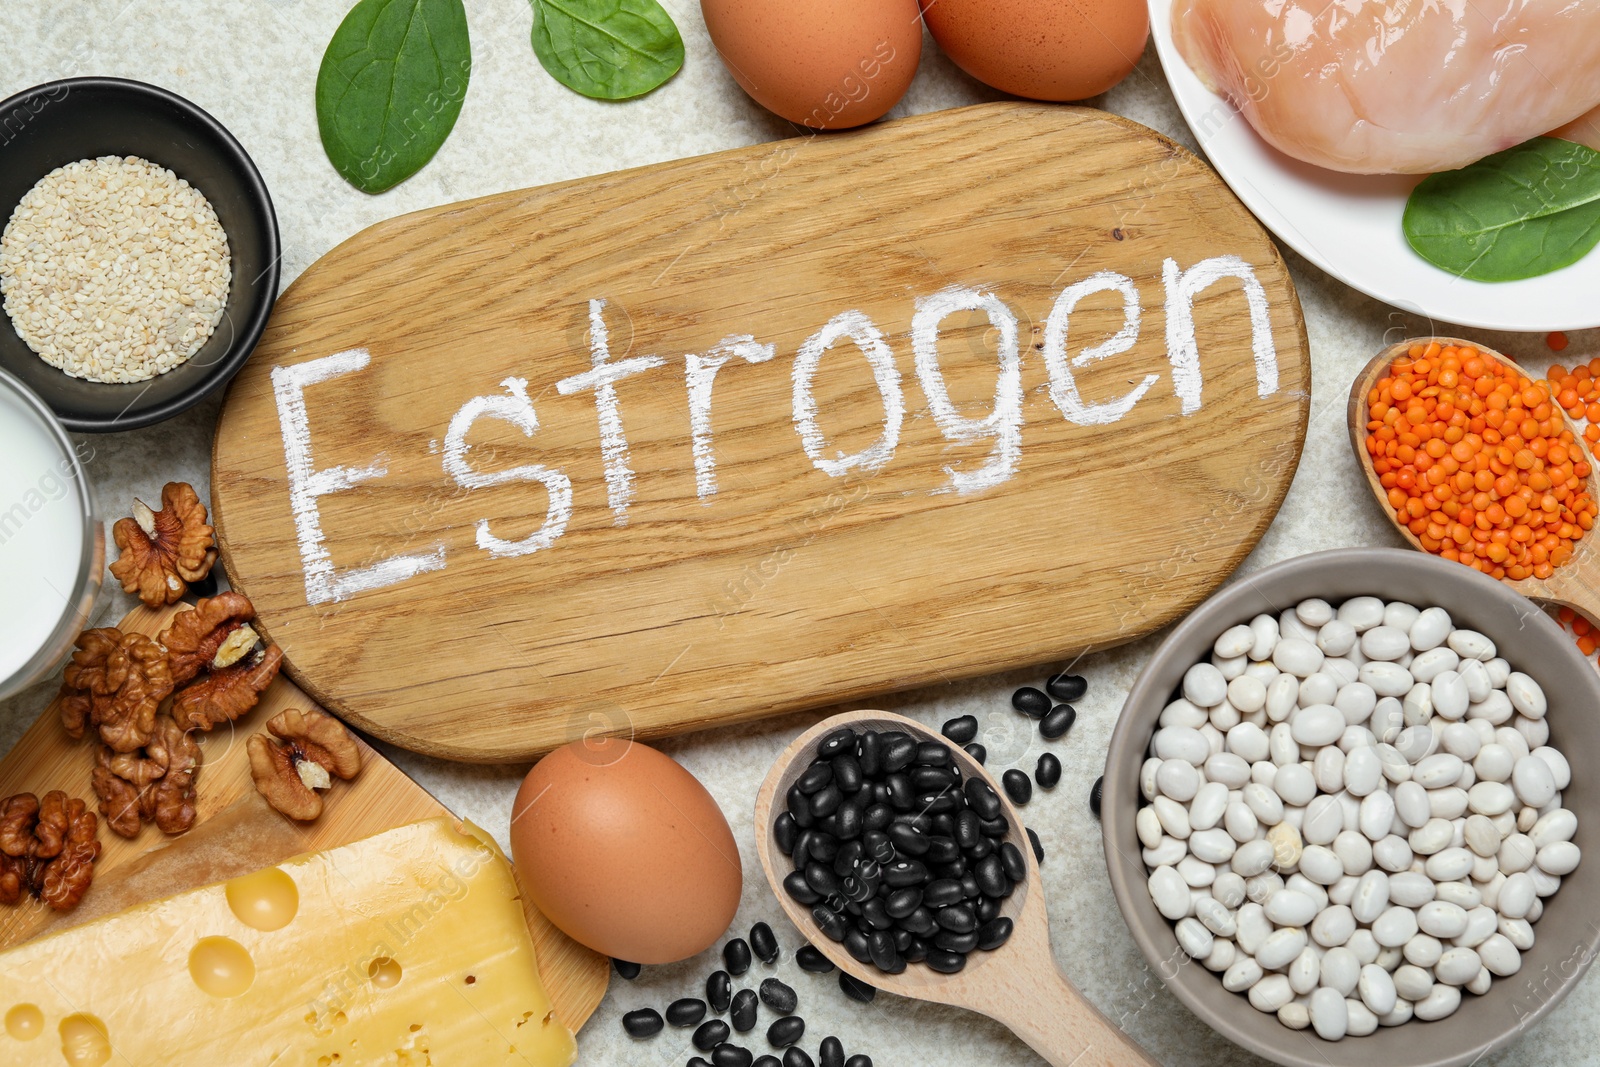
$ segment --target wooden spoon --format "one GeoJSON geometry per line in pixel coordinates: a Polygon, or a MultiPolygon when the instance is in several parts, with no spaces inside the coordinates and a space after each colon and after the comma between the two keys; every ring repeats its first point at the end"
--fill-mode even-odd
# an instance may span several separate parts
{"type": "MultiPolygon", "coordinates": [[[[1505,356],[1482,344],[1449,337],[1418,337],[1389,346],[1370,361],[1352,385],[1347,411],[1351,442],[1370,489],[1374,493],[1386,518],[1414,548],[1425,551],[1417,536],[1397,520],[1366,449],[1368,396],[1376,383],[1388,374],[1392,362],[1414,345],[1436,342],[1444,346],[1468,346],[1509,366],[1531,380],[1540,379],[1505,356]]],[[[1546,579],[1503,580],[1528,597],[1578,609],[1591,619],[1600,619],[1600,535],[1591,530],[1576,542],[1573,556],[1560,566],[1546,579]]],[[[1591,463],[1592,471],[1585,484],[1591,497],[1600,501],[1600,465],[1591,463]]],[[[1582,429],[1562,412],[1562,418],[1581,442],[1582,429]]]]}
{"type": "Polygon", "coordinates": [[[963,749],[912,720],[882,711],[858,711],[829,717],[798,737],[775,762],[758,795],[755,812],[757,847],[763,869],[782,907],[802,934],[840,969],[868,984],[906,997],[970,1009],[1003,1023],[1055,1067],[1127,1067],[1154,1067],[1155,1061],[1084,998],[1060,972],[1051,949],[1040,875],[1020,817],[997,783],[963,749]],[[794,868],[773,838],[774,807],[814,758],[820,739],[844,726],[903,731],[920,741],[936,741],[948,747],[964,778],[983,778],[1000,798],[1011,829],[1006,839],[1018,848],[1026,861],[1027,875],[1001,909],[1015,924],[1011,939],[993,952],[973,951],[963,972],[943,975],[922,964],[910,964],[902,974],[892,976],[857,961],[820,930],[807,907],[799,904],[782,888],[782,879],[794,868]]]}

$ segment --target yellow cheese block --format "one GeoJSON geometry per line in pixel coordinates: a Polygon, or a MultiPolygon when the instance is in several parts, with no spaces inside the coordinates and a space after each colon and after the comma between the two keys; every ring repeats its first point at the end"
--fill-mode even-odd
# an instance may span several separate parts
{"type": "Polygon", "coordinates": [[[0,1064],[151,1067],[271,1065],[281,1067],[568,1065],[575,1059],[574,1037],[555,1016],[538,977],[533,949],[506,859],[492,843],[456,829],[453,820],[439,818],[407,825],[343,847],[303,856],[243,877],[130,909],[0,953],[0,1064]]]}

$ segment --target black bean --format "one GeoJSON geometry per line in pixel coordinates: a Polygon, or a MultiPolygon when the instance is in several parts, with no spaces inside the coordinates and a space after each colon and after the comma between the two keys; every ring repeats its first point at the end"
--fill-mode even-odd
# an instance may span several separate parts
{"type": "Polygon", "coordinates": [[[1006,836],[1010,831],[1009,822],[1002,816],[991,819],[986,819],[981,822],[981,829],[984,836],[997,838],[1006,836]]]}
{"type": "Polygon", "coordinates": [[[970,862],[975,863],[992,853],[994,849],[993,839],[987,836],[980,836],[977,841],[971,848],[966,850],[963,858],[970,862]]]}
{"type": "Polygon", "coordinates": [[[874,897],[861,903],[862,917],[872,929],[888,929],[894,925],[894,918],[888,914],[884,899],[874,897]]]}
{"type": "Polygon", "coordinates": [[[883,866],[883,883],[896,888],[922,884],[928,877],[927,867],[917,860],[900,859],[883,866]]]}
{"type": "Polygon", "coordinates": [[[807,850],[810,858],[825,864],[831,863],[835,857],[840,846],[839,840],[833,835],[825,832],[820,829],[810,831],[810,836],[806,838],[807,850]]]}
{"type": "Polygon", "coordinates": [[[950,719],[945,722],[941,729],[942,735],[950,740],[963,745],[974,740],[978,731],[978,722],[975,716],[967,715],[950,719]]]}
{"type": "Polygon", "coordinates": [[[614,969],[619,976],[626,980],[634,980],[641,972],[641,964],[613,958],[612,963],[614,969]]]}
{"type": "Polygon", "coordinates": [[[986,897],[979,897],[974,906],[975,914],[980,924],[990,922],[999,915],[1002,904],[1001,899],[986,897]]]}
{"type": "Polygon", "coordinates": [[[749,1050],[743,1047],[724,1042],[715,1047],[712,1051],[711,1060],[713,1067],[751,1067],[753,1060],[753,1055],[749,1050]]]}
{"type": "Polygon", "coordinates": [[[944,767],[952,763],[949,749],[944,743],[933,741],[923,741],[916,745],[914,763],[923,766],[944,767]]]}
{"type": "Polygon", "coordinates": [[[894,889],[884,901],[885,911],[892,919],[900,919],[912,913],[923,901],[923,889],[915,886],[894,889]]]}
{"type": "Polygon", "coordinates": [[[960,882],[964,898],[972,899],[982,895],[974,872],[969,871],[960,878],[960,882]]]}
{"type": "Polygon", "coordinates": [[[955,785],[959,781],[953,769],[925,766],[914,766],[909,773],[913,787],[920,792],[938,793],[955,785]]]}
{"type": "Polygon", "coordinates": [[[1007,794],[1013,803],[1017,805],[1025,805],[1032,797],[1032,782],[1025,772],[1013,768],[1005,771],[1002,777],[1002,784],[1007,794]]]}
{"type": "Polygon", "coordinates": [[[838,813],[836,810],[825,817],[819,818],[813,824],[819,832],[832,837],[838,838],[838,813]]]}
{"type": "Polygon", "coordinates": [[[889,776],[887,782],[889,793],[889,802],[898,812],[911,811],[916,805],[916,795],[910,781],[909,776],[903,773],[896,773],[889,776]]]}
{"type": "Polygon", "coordinates": [[[832,732],[822,739],[817,750],[817,757],[821,759],[831,759],[835,756],[847,752],[854,752],[857,736],[855,731],[848,726],[832,732]]]}
{"type": "Polygon", "coordinates": [[[983,744],[975,742],[964,745],[964,749],[978,764],[982,765],[986,763],[987,755],[987,749],[983,744]]]}
{"type": "Polygon", "coordinates": [[[697,998],[681,998],[670,1003],[665,1012],[665,1017],[668,1022],[677,1027],[695,1026],[704,1019],[707,1009],[706,1002],[697,998]]]}
{"type": "Polygon", "coordinates": [[[786,854],[792,853],[799,832],[799,828],[792,814],[787,811],[783,811],[774,822],[773,831],[774,839],[779,848],[786,854]]]}
{"type": "Polygon", "coordinates": [[[848,753],[834,758],[832,762],[834,781],[840,790],[846,794],[853,794],[861,788],[864,780],[864,775],[859,762],[854,754],[848,753]]]}
{"type": "Polygon", "coordinates": [[[847,841],[860,837],[864,828],[864,806],[853,798],[846,801],[835,814],[836,824],[836,834],[839,839],[847,841]]]}
{"type": "Polygon", "coordinates": [[[1089,801],[1090,809],[1097,819],[1101,816],[1103,785],[1103,776],[1097,778],[1091,789],[1089,801]]]}
{"type": "Polygon", "coordinates": [[[905,971],[905,964],[895,947],[892,935],[882,929],[874,932],[868,937],[868,948],[872,963],[885,973],[896,974],[905,971]]]}
{"type": "Polygon", "coordinates": [[[938,972],[946,974],[958,973],[966,966],[966,955],[960,952],[950,951],[937,948],[929,949],[925,962],[929,967],[938,972]]]}
{"type": "Polygon", "coordinates": [[[790,1014],[797,1008],[798,998],[795,991],[776,977],[764,979],[759,988],[760,1001],[782,1016],[790,1014]]]}
{"type": "Polygon", "coordinates": [[[928,947],[927,943],[921,938],[912,935],[909,939],[905,948],[901,949],[902,958],[909,964],[923,962],[926,958],[928,947]]]}
{"type": "Polygon", "coordinates": [[[928,883],[922,887],[922,903],[932,908],[942,908],[959,902],[963,897],[962,888],[959,881],[952,879],[940,879],[928,883]]]}
{"type": "Polygon", "coordinates": [[[894,816],[894,809],[886,803],[874,803],[866,809],[864,820],[864,827],[868,830],[883,830],[890,824],[894,816]]]}
{"type": "Polygon", "coordinates": [[[772,964],[779,958],[780,952],[777,940],[769,924],[757,921],[751,928],[748,939],[749,945],[758,959],[767,964],[772,964]]]}
{"type": "Polygon", "coordinates": [[[873,1062],[870,1056],[863,1054],[856,1054],[849,1057],[844,1063],[844,1067],[873,1067],[873,1062]]]}
{"type": "Polygon", "coordinates": [[[981,837],[981,821],[976,812],[969,808],[957,814],[955,825],[955,833],[954,840],[961,849],[965,850],[974,847],[981,837]]]}
{"type": "Polygon", "coordinates": [[[888,790],[886,783],[880,780],[872,783],[870,791],[871,793],[871,800],[873,804],[887,804],[889,799],[888,790]]]}
{"type": "Polygon", "coordinates": [[[882,761],[882,772],[892,774],[910,765],[917,755],[917,742],[906,734],[897,731],[884,735],[882,761]]]}
{"type": "Polygon", "coordinates": [[[767,1031],[768,1042],[774,1047],[782,1047],[796,1045],[803,1037],[806,1023],[801,1016],[789,1015],[772,1022],[767,1031]]]}
{"type": "Polygon", "coordinates": [[[957,793],[947,790],[936,793],[919,793],[915,799],[915,806],[920,808],[928,814],[939,814],[953,812],[960,807],[960,799],[957,793]]]}
{"type": "Polygon", "coordinates": [[[803,793],[809,795],[814,794],[833,781],[833,769],[830,763],[818,760],[812,762],[796,781],[795,786],[803,793]]]}
{"type": "Polygon", "coordinates": [[[875,987],[856,978],[841,970],[839,976],[839,984],[842,992],[850,999],[863,1003],[869,1003],[873,1001],[877,991],[875,987]]]}
{"type": "Polygon", "coordinates": [[[993,897],[1004,897],[1009,891],[1009,880],[998,856],[992,855],[979,862],[973,873],[978,886],[983,895],[993,897]]]}
{"type": "Polygon", "coordinates": [[[852,928],[846,934],[842,942],[846,950],[853,958],[862,963],[870,963],[872,959],[867,934],[858,928],[852,928]]]}
{"type": "Polygon", "coordinates": [[[696,1056],[691,1058],[686,1062],[686,1067],[713,1067],[710,1061],[701,1057],[696,1056]]]}
{"type": "Polygon", "coordinates": [[[802,871],[796,870],[785,876],[783,880],[783,887],[788,895],[802,905],[809,905],[817,903],[823,899],[823,895],[812,888],[808,884],[802,871]]]}
{"type": "Polygon", "coordinates": [[[999,817],[1003,811],[1000,800],[988,783],[978,778],[969,778],[963,787],[969,804],[981,819],[993,819],[999,817]]]}
{"type": "Polygon", "coordinates": [[[815,1067],[815,1063],[809,1054],[797,1046],[791,1046],[785,1050],[781,1063],[781,1067],[815,1067]]]}
{"type": "Polygon", "coordinates": [[[1041,841],[1036,832],[1031,828],[1025,828],[1035,857],[1036,861],[1042,863],[1045,856],[1045,851],[1041,841]]]}
{"type": "Polygon", "coordinates": [[[864,854],[864,845],[859,841],[852,841],[841,845],[831,865],[833,872],[842,878],[854,871],[864,854]]]}
{"type": "Polygon", "coordinates": [[[999,851],[999,856],[1003,870],[1008,878],[1014,883],[1023,881],[1026,876],[1026,865],[1023,855],[1015,845],[1008,841],[1001,844],[999,851]]]}
{"type": "Polygon", "coordinates": [[[1052,789],[1059,783],[1062,773],[1062,766],[1058,757],[1052,753],[1046,752],[1040,756],[1037,762],[1034,774],[1035,780],[1040,787],[1047,790],[1052,789]]]}
{"type": "Polygon", "coordinates": [[[652,1008],[642,1008],[626,1013],[622,1018],[622,1024],[625,1031],[629,1036],[636,1038],[650,1037],[662,1031],[664,1024],[662,1016],[652,1008]]]}
{"type": "Polygon", "coordinates": [[[1047,739],[1056,739],[1066,734],[1074,724],[1077,714],[1075,708],[1069,704],[1059,704],[1050,710],[1040,721],[1040,734],[1047,739]]]}
{"type": "Polygon", "coordinates": [[[718,970],[708,976],[706,984],[707,1000],[712,1010],[718,1013],[728,1011],[732,995],[732,985],[730,976],[726,971],[718,970]]]}
{"type": "Polygon", "coordinates": [[[1014,709],[1034,718],[1041,718],[1049,711],[1052,703],[1050,699],[1044,692],[1032,687],[1023,687],[1013,693],[1011,700],[1014,709]]]}
{"type": "Polygon", "coordinates": [[[821,1043],[819,1050],[818,1067],[844,1067],[845,1056],[842,1043],[836,1036],[827,1036],[821,1043]]]}
{"type": "Polygon", "coordinates": [[[844,798],[843,793],[837,784],[830,783],[809,798],[813,816],[821,820],[837,811],[844,798]]]}
{"type": "Polygon", "coordinates": [[[890,825],[887,832],[890,841],[899,853],[914,857],[922,856],[929,851],[929,842],[927,837],[910,824],[897,822],[890,825]]]}
{"type": "Polygon", "coordinates": [[[839,892],[841,887],[839,877],[830,866],[815,862],[807,865],[805,872],[805,879],[810,888],[823,896],[827,896],[839,892]]]}
{"type": "Polygon", "coordinates": [[[701,1051],[709,1051],[728,1039],[731,1033],[729,1024],[719,1019],[713,1019],[702,1023],[694,1032],[691,1039],[693,1046],[701,1051]]]}
{"type": "Polygon", "coordinates": [[[944,930],[935,935],[933,942],[936,949],[960,953],[964,954],[972,951],[977,947],[978,935],[976,929],[963,933],[944,930]]]}
{"type": "Polygon", "coordinates": [[[938,836],[929,839],[929,847],[925,862],[932,864],[948,864],[958,861],[961,857],[961,850],[956,840],[950,837],[938,836]]]}
{"type": "Polygon", "coordinates": [[[1081,676],[1068,674],[1064,672],[1051,676],[1046,683],[1046,691],[1056,699],[1069,702],[1079,700],[1087,693],[1088,681],[1081,676]]]}
{"type": "Polygon", "coordinates": [[[1002,916],[991,919],[978,929],[978,948],[987,951],[991,951],[1003,945],[1012,934],[1014,925],[1012,920],[1007,917],[1002,916]]]}
{"type": "Polygon", "coordinates": [[[874,778],[881,772],[882,744],[882,735],[874,730],[859,736],[855,752],[862,771],[868,778],[874,778]]]}
{"type": "Polygon", "coordinates": [[[812,826],[815,821],[810,808],[809,797],[793,785],[786,794],[786,803],[787,809],[799,827],[804,828],[812,826]]]}
{"type": "Polygon", "coordinates": [[[835,965],[819,950],[810,944],[806,944],[796,951],[795,958],[802,970],[813,973],[827,973],[834,970],[835,965]]]}
{"type": "Polygon", "coordinates": [[[832,940],[839,942],[843,941],[849,928],[848,922],[842,914],[824,905],[818,904],[812,908],[812,914],[813,920],[821,931],[832,940]]]}
{"type": "Polygon", "coordinates": [[[730,1019],[735,1030],[742,1033],[750,1031],[756,1025],[758,1012],[758,996],[752,989],[740,989],[733,997],[730,1010],[730,1019]]]}
{"type": "Polygon", "coordinates": [[[763,1055],[755,1059],[752,1063],[751,1067],[782,1067],[782,1063],[776,1056],[768,1055],[763,1055]]]}
{"type": "Polygon", "coordinates": [[[976,929],[978,923],[972,906],[964,903],[942,908],[935,912],[935,921],[944,930],[960,933],[966,933],[976,929]]]}

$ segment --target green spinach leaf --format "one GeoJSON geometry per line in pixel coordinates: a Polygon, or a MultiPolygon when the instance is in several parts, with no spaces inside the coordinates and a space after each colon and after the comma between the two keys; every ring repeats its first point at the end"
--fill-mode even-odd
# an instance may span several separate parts
{"type": "Polygon", "coordinates": [[[533,49],[544,68],[563,85],[584,95],[605,100],[625,100],[652,91],[676,74],[684,62],[684,44],[675,23],[656,0],[532,0],[534,15],[532,34],[533,49]]]}
{"type": "Polygon", "coordinates": [[[1431,175],[1414,188],[1403,215],[1403,229],[1412,248],[1427,261],[1464,278],[1489,282],[1517,280],[1548,273],[1578,261],[1600,243],[1600,153],[1570,141],[1541,137],[1483,159],[1460,170],[1431,175]]]}
{"type": "Polygon", "coordinates": [[[317,79],[316,104],[321,139],[331,164],[349,183],[370,194],[385,191],[422,169],[450,134],[461,109],[471,72],[471,51],[463,0],[360,0],[341,23],[325,52],[317,79]]]}

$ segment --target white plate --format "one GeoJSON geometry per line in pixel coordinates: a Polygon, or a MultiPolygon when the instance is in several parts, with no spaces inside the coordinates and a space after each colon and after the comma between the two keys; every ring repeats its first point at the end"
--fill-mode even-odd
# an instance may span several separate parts
{"type": "Polygon", "coordinates": [[[1373,297],[1424,317],[1477,328],[1538,333],[1600,326],[1600,248],[1567,268],[1529,280],[1485,284],[1460,278],[1424,262],[1406,243],[1400,223],[1406,199],[1421,175],[1366,176],[1344,174],[1301,163],[1270,147],[1228,101],[1206,88],[1176,50],[1171,33],[1171,0],[1149,0],[1152,32],[1160,59],[1183,116],[1220,176],[1269,230],[1290,247],[1332,276],[1373,297]]]}

